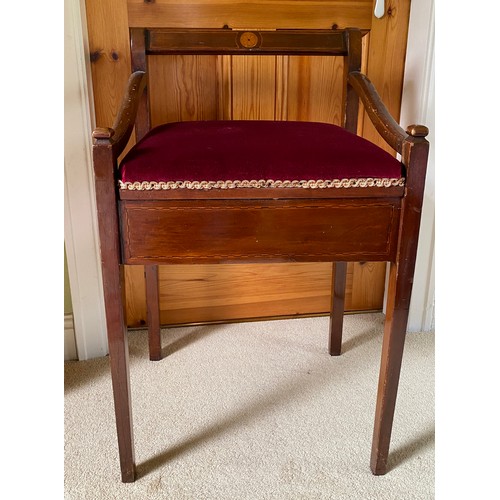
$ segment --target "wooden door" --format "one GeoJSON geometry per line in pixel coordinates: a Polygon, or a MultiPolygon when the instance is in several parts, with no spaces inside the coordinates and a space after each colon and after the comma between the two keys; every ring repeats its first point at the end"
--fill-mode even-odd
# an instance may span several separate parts
{"type": "MultiPolygon", "coordinates": [[[[86,0],[96,119],[98,126],[110,126],[119,107],[121,93],[130,72],[128,28],[133,26],[206,27],[220,28],[224,25],[235,28],[308,28],[357,27],[365,30],[363,68],[378,89],[394,117],[399,118],[409,13],[410,0],[391,0],[386,2],[386,12],[382,20],[373,17],[373,0],[350,1],[324,0],[319,8],[317,2],[306,0],[277,2],[272,0],[250,0],[243,4],[225,0],[192,0],[188,3],[174,0],[147,2],[143,0],[86,0]]],[[[340,84],[343,61],[326,57],[270,56],[249,57],[235,56],[155,56],[149,61],[152,126],[168,121],[203,119],[255,119],[310,120],[340,124],[342,95],[340,84]]],[[[160,294],[161,322],[165,325],[328,313],[330,305],[331,263],[292,263],[288,264],[215,265],[176,265],[160,267],[160,294]]],[[[346,311],[381,310],[383,301],[385,274],[385,263],[349,263],[346,296],[346,311]]],[[[147,323],[143,266],[126,266],[127,321],[130,327],[147,323]]],[[[376,134],[375,130],[360,112],[359,131],[363,136],[389,150],[376,134]]]]}

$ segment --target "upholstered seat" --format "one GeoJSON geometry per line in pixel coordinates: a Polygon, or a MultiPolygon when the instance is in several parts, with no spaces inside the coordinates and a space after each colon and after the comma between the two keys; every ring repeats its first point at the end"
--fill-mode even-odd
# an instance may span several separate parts
{"type": "Polygon", "coordinates": [[[310,122],[260,121],[195,121],[161,125],[151,130],[126,156],[120,164],[119,183],[121,189],[132,190],[209,189],[227,189],[243,187],[263,188],[268,187],[325,188],[332,187],[385,187],[402,185],[404,181],[401,163],[385,151],[367,140],[332,124],[310,122]]]}

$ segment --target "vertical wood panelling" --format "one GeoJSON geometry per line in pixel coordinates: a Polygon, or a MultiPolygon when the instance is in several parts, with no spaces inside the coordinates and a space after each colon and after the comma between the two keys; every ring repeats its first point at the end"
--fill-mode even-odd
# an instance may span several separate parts
{"type": "Polygon", "coordinates": [[[232,56],[232,117],[236,120],[247,120],[251,119],[264,120],[273,120],[275,116],[276,68],[276,58],[273,56],[257,56],[253,57],[237,56],[232,56]]]}
{"type": "Polygon", "coordinates": [[[167,122],[217,119],[218,110],[217,87],[216,56],[187,56],[176,55],[172,56],[149,56],[151,113],[153,126],[167,122]]]}
{"type": "Polygon", "coordinates": [[[147,309],[145,297],[146,295],[144,266],[124,266],[125,270],[126,312],[127,324],[132,326],[144,326],[147,321],[147,309]]]}
{"type": "MultiPolygon", "coordinates": [[[[176,324],[282,316],[293,316],[303,314],[320,314],[329,312],[332,264],[327,263],[294,263],[284,264],[224,265],[160,266],[160,295],[161,323],[166,324],[176,324]]],[[[349,263],[347,269],[346,300],[345,304],[348,311],[380,309],[384,291],[385,271],[372,263],[357,264],[349,263]]],[[[135,317],[137,327],[142,324],[135,317]]]]}
{"type": "MultiPolygon", "coordinates": [[[[91,63],[94,102],[96,125],[111,127],[120,107],[121,101],[131,70],[131,64],[127,4],[126,0],[114,0],[103,2],[99,0],[86,0],[86,8],[89,45],[89,55],[91,63]]],[[[143,283],[143,266],[131,267],[125,265],[126,301],[126,315],[128,324],[143,324],[146,318],[146,313],[143,283]]],[[[133,133],[126,152],[136,140],[133,133]]]]}
{"type": "MultiPolygon", "coordinates": [[[[373,18],[373,0],[351,1],[325,0],[320,10],[315,2],[303,0],[277,2],[265,0],[240,4],[227,0],[194,0],[188,4],[179,0],[157,0],[151,3],[140,0],[86,0],[97,125],[111,126],[120,103],[120,99],[130,71],[128,26],[221,27],[225,24],[241,28],[322,28],[354,26],[372,31],[363,38],[363,67],[396,118],[399,114],[410,0],[392,0],[386,3],[387,14],[381,19],[373,18]]],[[[341,78],[343,62],[341,58],[284,56],[154,56],[149,58],[149,78],[153,125],[175,121],[217,119],[255,119],[310,120],[340,124],[342,108],[341,78]]],[[[175,323],[328,312],[330,306],[331,264],[314,263],[223,266],[160,266],[162,323],[175,323]]],[[[347,273],[346,310],[368,310],[381,308],[385,277],[385,263],[349,263],[347,273]]],[[[146,320],[146,310],[143,266],[126,267],[127,320],[130,326],[142,326],[146,320]]],[[[359,131],[367,138],[383,146],[360,108],[359,131]]]]}
{"type": "Polygon", "coordinates": [[[127,5],[125,0],[116,0],[105,2],[98,0],[86,0],[86,7],[90,57],[92,68],[92,77],[96,123],[100,126],[111,126],[120,106],[122,96],[130,73],[131,61],[130,57],[128,23],[127,5]]]}
{"type": "Polygon", "coordinates": [[[275,112],[275,120],[288,120],[288,92],[289,70],[289,64],[290,56],[276,56],[276,89],[275,112]]]}
{"type": "Polygon", "coordinates": [[[291,316],[304,313],[304,302],[308,303],[310,310],[316,312],[328,312],[330,297],[328,286],[331,282],[331,264],[325,263],[311,267],[311,264],[295,263],[285,264],[224,265],[165,266],[160,268],[160,304],[163,323],[173,324],[196,322],[228,320],[286,315],[291,316]]]}
{"type": "Polygon", "coordinates": [[[349,310],[361,310],[380,309],[381,305],[383,301],[385,284],[386,264],[378,262],[366,262],[362,263],[352,263],[352,283],[350,289],[350,293],[349,310]]]}
{"type": "Polygon", "coordinates": [[[297,56],[290,56],[288,66],[288,87],[287,114],[288,120],[313,121],[332,123],[340,125],[342,109],[342,94],[343,60],[339,57],[335,58],[320,56],[315,57],[297,56]]]}
{"type": "MultiPolygon", "coordinates": [[[[370,38],[367,69],[367,75],[373,83],[392,116],[398,121],[400,116],[401,101],[408,30],[410,5],[411,0],[391,0],[386,3],[386,14],[380,19],[373,17],[370,38]]],[[[363,136],[393,154],[396,154],[381,138],[369,120],[365,118],[364,123],[363,136]]]]}
{"type": "Polygon", "coordinates": [[[232,92],[233,85],[232,82],[232,56],[226,56],[219,56],[217,59],[217,63],[216,72],[217,70],[218,98],[218,114],[217,118],[223,120],[229,120],[233,119],[232,92]]]}

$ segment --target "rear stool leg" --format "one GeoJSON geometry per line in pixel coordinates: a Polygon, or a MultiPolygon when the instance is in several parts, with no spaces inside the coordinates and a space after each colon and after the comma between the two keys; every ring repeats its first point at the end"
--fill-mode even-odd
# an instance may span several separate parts
{"type": "Polygon", "coordinates": [[[329,355],[336,356],[341,354],[342,338],[343,320],[345,305],[345,292],[346,282],[347,262],[333,262],[332,284],[331,301],[330,325],[329,348],[329,355]]]}
{"type": "Polygon", "coordinates": [[[158,265],[145,265],[146,294],[149,343],[149,352],[150,360],[155,361],[161,360],[162,356],[161,349],[160,314],[159,293],[158,265]]]}

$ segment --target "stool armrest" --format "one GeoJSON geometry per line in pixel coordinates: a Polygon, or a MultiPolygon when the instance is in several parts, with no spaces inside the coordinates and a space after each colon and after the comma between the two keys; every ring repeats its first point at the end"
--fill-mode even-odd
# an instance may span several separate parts
{"type": "Polygon", "coordinates": [[[391,147],[402,155],[403,149],[403,144],[408,136],[419,137],[425,137],[428,133],[427,127],[420,125],[410,125],[406,131],[396,122],[387,109],[374,86],[367,76],[357,70],[348,74],[348,82],[361,100],[370,119],[378,132],[391,147]]]}
{"type": "Polygon", "coordinates": [[[93,132],[92,136],[95,144],[106,142],[112,146],[114,157],[117,158],[124,150],[130,138],[133,129],[140,100],[143,91],[146,84],[146,74],[142,71],[135,71],[129,78],[127,85],[126,91],[122,99],[122,103],[115,120],[112,128],[96,128],[93,132]]]}

